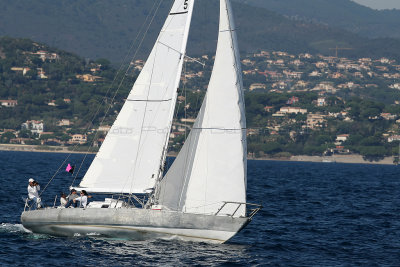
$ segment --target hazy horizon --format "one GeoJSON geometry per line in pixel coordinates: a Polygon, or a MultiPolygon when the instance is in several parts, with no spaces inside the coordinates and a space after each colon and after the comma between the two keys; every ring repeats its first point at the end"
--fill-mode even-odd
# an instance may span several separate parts
{"type": "Polygon", "coordinates": [[[400,9],[400,1],[398,0],[356,0],[351,0],[353,1],[366,6],[370,7],[374,9],[391,9],[395,8],[396,9],[400,9]]]}

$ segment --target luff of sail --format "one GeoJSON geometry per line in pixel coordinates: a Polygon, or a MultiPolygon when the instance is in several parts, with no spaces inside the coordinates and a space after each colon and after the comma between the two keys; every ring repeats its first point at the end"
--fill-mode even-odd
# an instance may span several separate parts
{"type": "Polygon", "coordinates": [[[80,184],[81,188],[91,192],[124,193],[144,193],[146,189],[153,187],[160,172],[160,166],[163,162],[166,145],[168,141],[180,78],[191,20],[194,0],[176,0],[152,50],[150,55],[116,120],[107,135],[104,142],[80,184]]]}
{"type": "MultiPolygon", "coordinates": [[[[230,2],[226,0],[220,0],[220,20],[218,44],[214,66],[207,93],[193,128],[179,154],[158,188],[158,203],[170,209],[191,213],[215,214],[225,201],[246,203],[246,174],[247,170],[246,131],[245,114],[241,73],[240,60],[230,2]]],[[[218,214],[233,214],[238,205],[233,204],[225,206],[218,214]]],[[[241,206],[234,216],[245,216],[245,206],[241,206]]]]}

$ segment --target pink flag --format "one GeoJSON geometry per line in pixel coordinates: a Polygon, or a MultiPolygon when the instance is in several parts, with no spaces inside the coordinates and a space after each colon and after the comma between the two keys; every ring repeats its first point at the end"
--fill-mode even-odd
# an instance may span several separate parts
{"type": "Polygon", "coordinates": [[[66,171],[72,173],[73,173],[74,169],[74,166],[71,166],[69,163],[67,167],[66,166],[66,171]]]}

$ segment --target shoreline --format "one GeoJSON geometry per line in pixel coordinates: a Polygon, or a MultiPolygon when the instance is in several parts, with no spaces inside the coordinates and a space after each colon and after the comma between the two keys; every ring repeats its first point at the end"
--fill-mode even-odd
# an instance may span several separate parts
{"type": "Polygon", "coordinates": [[[333,163],[359,164],[367,164],[390,165],[394,165],[394,157],[386,157],[379,161],[368,161],[363,159],[363,156],[356,154],[350,154],[346,155],[322,156],[311,156],[303,155],[293,156],[286,158],[274,158],[270,157],[256,158],[247,158],[253,160],[277,161],[286,161],[301,162],[305,162],[328,163],[326,164],[333,163]]]}
{"type": "Polygon", "coordinates": [[[74,154],[96,154],[97,152],[76,151],[72,151],[68,150],[68,147],[54,146],[29,145],[0,144],[0,151],[8,151],[29,152],[33,152],[54,153],[63,153],[65,154],[69,153],[74,154]]]}
{"type": "MultiPolygon", "coordinates": [[[[249,160],[279,161],[307,162],[334,163],[362,164],[371,164],[390,165],[394,165],[393,161],[395,157],[386,157],[379,161],[365,161],[361,155],[353,154],[348,155],[321,156],[306,156],[308,155],[293,156],[286,158],[276,158],[268,157],[256,158],[248,157],[249,160]]],[[[58,153],[85,154],[95,154],[98,152],[72,151],[68,150],[68,147],[51,146],[29,145],[5,144],[0,144],[0,151],[9,151],[45,153],[58,153]]],[[[173,158],[177,156],[177,152],[172,152],[167,155],[173,158]]]]}

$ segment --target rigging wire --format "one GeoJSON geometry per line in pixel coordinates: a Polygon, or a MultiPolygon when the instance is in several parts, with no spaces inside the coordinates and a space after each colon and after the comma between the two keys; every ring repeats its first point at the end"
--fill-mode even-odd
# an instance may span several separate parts
{"type": "MultiPolygon", "coordinates": [[[[84,132],[86,134],[91,126],[94,124],[94,121],[107,99],[109,94],[122,70],[123,70],[125,62],[143,31],[155,7],[157,2],[155,2],[152,7],[144,22],[140,28],[138,33],[131,43],[131,45],[118,70],[114,77],[112,82],[98,106],[96,111],[93,115],[91,120],[84,132]]],[[[56,172],[55,172],[41,192],[40,197],[44,193],[47,188],[59,172],[62,167],[67,161],[71,156],[79,144],[75,144],[72,149],[72,151],[60,165],[56,172]]],[[[84,158],[70,186],[72,186],[77,177],[80,170],[88,154],[91,147],[91,145],[86,153],[84,158]]],[[[141,41],[134,54],[134,58],[136,58],[138,52],[141,47],[144,37],[141,41]]],[[[154,17],[158,10],[162,1],[160,1],[155,11],[152,19],[150,23],[153,21],[154,17]]],[[[127,73],[129,69],[130,65],[129,65],[124,75],[123,80],[127,73]]],[[[102,122],[103,122],[110,108],[108,109],[103,118],[102,122]]],[[[144,34],[144,36],[147,34],[149,27],[148,27],[144,34]]],[[[118,86],[117,93],[120,88],[122,83],[121,81],[119,88],[118,86]]],[[[116,94],[114,94],[112,100],[114,100],[116,94]]],[[[92,144],[93,145],[96,138],[94,138],[92,144]]],[[[111,106],[113,101],[111,101],[109,107],[111,106]]]]}
{"type": "MultiPolygon", "coordinates": [[[[148,32],[151,25],[157,13],[162,2],[162,0],[160,0],[154,12],[149,24],[148,24],[147,28],[143,34],[139,44],[133,56],[131,61],[135,60],[138,53],[148,32]]],[[[119,91],[130,69],[130,65],[129,65],[124,74],[119,84],[117,89],[114,94],[106,111],[98,127],[102,126],[105,119],[115,99],[115,98],[119,91]]],[[[73,184],[77,177],[85,161],[91,146],[90,146],[86,153],[84,158],[81,163],[77,173],[72,183],[73,184]]],[[[98,131],[97,130],[93,139],[92,145],[93,147],[94,141],[95,142],[98,135],[98,131]]],[[[143,29],[151,13],[150,11],[149,14],[146,19],[141,29],[143,29]]],[[[134,42],[131,46],[130,50],[125,58],[126,59],[134,45],[134,42]]],[[[139,32],[135,39],[135,43],[138,38],[139,38],[140,34],[140,32],[139,32]]],[[[151,12],[153,10],[157,2],[153,5],[151,12]]]]}
{"type": "MultiPolygon", "coordinates": [[[[182,189],[176,209],[177,208],[178,210],[181,206],[182,207],[184,187],[187,183],[189,173],[189,159],[193,157],[194,153],[195,147],[192,147],[192,145],[189,141],[188,145],[189,145],[186,155],[184,159],[184,172],[182,173],[182,177],[180,185],[182,189]]],[[[206,40],[204,31],[201,31],[202,38],[199,39],[203,42],[199,45],[203,47],[204,51],[206,51],[206,44],[205,40],[206,40]]],[[[201,17],[206,19],[205,20],[205,21],[209,22],[209,13],[205,11],[208,9],[205,7],[203,8],[202,9],[203,13],[201,17]]],[[[200,94],[197,94],[196,103],[196,107],[198,107],[199,102],[200,98],[200,94]]],[[[187,104],[186,99],[186,88],[185,91],[185,108],[187,104]]],[[[187,140],[186,132],[185,130],[185,144],[187,140]]],[[[200,63],[203,67],[203,71],[205,68],[205,63],[202,64],[200,63]]],[[[200,114],[202,105],[200,105],[200,109],[198,115],[200,114]]],[[[185,109],[185,118],[187,117],[186,108],[185,109]]],[[[189,134],[189,135],[192,133],[193,129],[194,128],[192,128],[189,134]]],[[[185,64],[185,76],[186,74],[186,68],[187,66],[185,64]]],[[[194,133],[194,131],[192,135],[196,134],[194,133]]]]}

